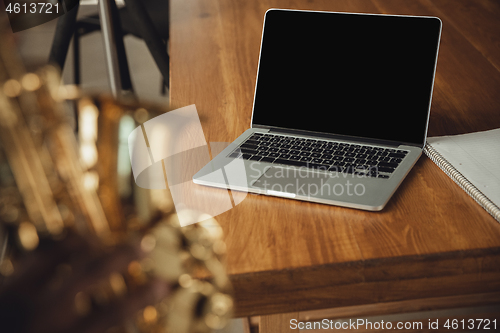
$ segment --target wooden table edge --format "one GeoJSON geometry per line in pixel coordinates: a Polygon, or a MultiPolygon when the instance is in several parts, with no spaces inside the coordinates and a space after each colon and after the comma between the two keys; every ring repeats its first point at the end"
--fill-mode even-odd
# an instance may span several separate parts
{"type": "Polygon", "coordinates": [[[296,268],[229,275],[235,291],[235,316],[240,317],[301,311],[416,299],[496,292],[500,291],[500,247],[457,251],[441,253],[374,259],[296,268]]]}

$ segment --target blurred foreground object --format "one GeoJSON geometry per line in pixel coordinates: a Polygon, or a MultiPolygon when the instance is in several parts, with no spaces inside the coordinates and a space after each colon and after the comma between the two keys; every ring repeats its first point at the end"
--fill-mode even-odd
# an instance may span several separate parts
{"type": "Polygon", "coordinates": [[[108,97],[82,97],[75,87],[61,86],[58,71],[47,66],[36,73],[26,73],[17,55],[4,15],[0,13],[0,309],[1,332],[105,332],[141,332],[202,333],[223,327],[233,313],[230,286],[223,264],[225,246],[221,239],[222,230],[213,218],[206,216],[201,223],[180,228],[168,190],[144,190],[136,186],[131,175],[126,138],[131,130],[148,119],[166,111],[156,107],[116,101],[108,97]],[[73,118],[69,105],[76,107],[78,118],[73,118]],[[78,143],[72,126],[78,127],[78,143]]]}

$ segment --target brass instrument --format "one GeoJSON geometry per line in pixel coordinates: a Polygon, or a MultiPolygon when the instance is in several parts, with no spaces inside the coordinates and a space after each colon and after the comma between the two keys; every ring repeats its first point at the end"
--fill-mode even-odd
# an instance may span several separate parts
{"type": "MultiPolygon", "coordinates": [[[[126,275],[114,274],[100,283],[97,293],[112,298],[124,293],[152,277],[161,278],[173,288],[170,296],[159,303],[147,307],[131,320],[134,332],[202,333],[223,327],[231,316],[232,302],[229,283],[223,264],[225,245],[221,239],[222,231],[214,219],[209,217],[204,222],[180,228],[167,190],[146,190],[136,187],[124,157],[128,154],[125,128],[133,129],[139,124],[167,110],[150,105],[116,101],[106,96],[84,97],[73,87],[59,85],[60,77],[56,69],[48,67],[34,73],[26,73],[16,54],[12,39],[6,31],[4,22],[0,22],[0,168],[0,175],[9,175],[3,162],[8,161],[15,183],[0,179],[5,185],[0,188],[0,284],[3,276],[9,276],[16,268],[16,253],[20,251],[35,251],[41,238],[61,239],[71,229],[83,234],[95,234],[105,247],[112,248],[133,238],[140,239],[141,248],[149,254],[145,259],[129,263],[126,275]],[[78,142],[72,125],[74,121],[69,105],[73,105],[78,111],[78,142]]],[[[75,300],[75,310],[85,317],[91,310],[87,304],[97,296],[90,293],[79,293],[75,300]]],[[[130,331],[130,322],[117,331],[130,331]]]]}

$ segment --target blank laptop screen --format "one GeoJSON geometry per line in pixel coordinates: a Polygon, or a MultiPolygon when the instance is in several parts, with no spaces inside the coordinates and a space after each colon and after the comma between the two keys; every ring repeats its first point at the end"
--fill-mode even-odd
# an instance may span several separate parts
{"type": "Polygon", "coordinates": [[[393,16],[272,10],[266,14],[253,113],[253,126],[257,125],[393,141],[423,145],[425,138],[441,25],[439,19],[430,17],[393,16]]]}

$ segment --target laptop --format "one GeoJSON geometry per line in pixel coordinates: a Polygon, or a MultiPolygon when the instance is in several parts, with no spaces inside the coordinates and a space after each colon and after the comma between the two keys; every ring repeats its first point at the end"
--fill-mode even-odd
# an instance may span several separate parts
{"type": "Polygon", "coordinates": [[[441,20],[436,17],[371,14],[275,9],[269,9],[265,15],[251,124],[249,128],[209,163],[193,176],[194,183],[203,185],[287,198],[374,211],[382,210],[421,155],[426,139],[441,30],[441,20]],[[244,171],[221,178],[216,171],[230,164],[236,159],[243,160],[244,171]]]}

